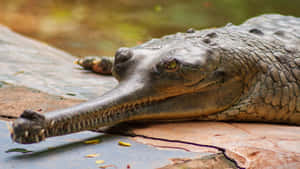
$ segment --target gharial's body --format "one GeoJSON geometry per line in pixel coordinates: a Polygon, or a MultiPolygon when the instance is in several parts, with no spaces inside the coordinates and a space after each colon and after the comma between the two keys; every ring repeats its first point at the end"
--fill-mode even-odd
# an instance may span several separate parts
{"type": "Polygon", "coordinates": [[[23,144],[38,142],[48,137],[95,129],[105,126],[131,120],[174,119],[188,119],[232,121],[250,121],[282,123],[300,125],[300,19],[291,16],[271,15],[263,15],[249,20],[240,26],[228,25],[222,28],[197,31],[190,30],[186,33],[182,33],[166,36],[160,39],[155,39],[133,48],[122,48],[117,51],[113,68],[113,73],[120,83],[116,88],[97,99],[69,108],[47,113],[43,115],[30,111],[25,111],[13,124],[12,140],[23,144]]]}

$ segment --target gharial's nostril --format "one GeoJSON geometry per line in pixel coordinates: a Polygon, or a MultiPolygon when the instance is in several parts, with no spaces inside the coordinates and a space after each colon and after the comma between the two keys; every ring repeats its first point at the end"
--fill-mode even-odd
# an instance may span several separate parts
{"type": "Polygon", "coordinates": [[[115,63],[119,63],[124,62],[130,59],[133,55],[133,53],[129,48],[123,47],[124,48],[119,48],[116,53],[115,56],[115,63]]]}
{"type": "Polygon", "coordinates": [[[44,115],[31,110],[24,110],[24,112],[19,116],[22,118],[24,118],[30,120],[43,120],[45,119],[44,115]]]}

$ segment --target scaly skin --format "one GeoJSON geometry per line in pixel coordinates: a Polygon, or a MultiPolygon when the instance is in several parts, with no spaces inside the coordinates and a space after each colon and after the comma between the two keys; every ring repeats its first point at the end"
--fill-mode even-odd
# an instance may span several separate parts
{"type": "Polygon", "coordinates": [[[62,135],[87,130],[94,130],[103,126],[110,126],[121,122],[135,120],[179,120],[190,119],[228,121],[248,121],[280,123],[300,125],[300,18],[277,15],[264,15],[249,20],[240,26],[228,25],[222,28],[197,31],[190,30],[186,33],[182,33],[166,36],[160,39],[155,39],[133,48],[120,48],[116,53],[112,73],[119,81],[119,86],[95,100],[84,103],[65,109],[49,112],[43,115],[32,111],[25,111],[13,124],[12,140],[25,144],[38,142],[43,140],[47,137],[62,135]]]}

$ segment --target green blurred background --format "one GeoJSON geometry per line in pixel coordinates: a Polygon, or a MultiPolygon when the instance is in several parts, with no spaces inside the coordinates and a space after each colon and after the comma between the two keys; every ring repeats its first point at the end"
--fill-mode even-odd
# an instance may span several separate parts
{"type": "Polygon", "coordinates": [[[300,16],[300,0],[0,0],[0,23],[9,27],[15,31],[33,38],[38,39],[59,48],[71,53],[76,56],[95,55],[113,55],[115,50],[122,46],[134,46],[152,38],[174,33],[179,31],[183,32],[192,27],[197,29],[222,26],[229,22],[239,24],[248,18],[265,13],[278,13],[288,15],[300,16]]]}

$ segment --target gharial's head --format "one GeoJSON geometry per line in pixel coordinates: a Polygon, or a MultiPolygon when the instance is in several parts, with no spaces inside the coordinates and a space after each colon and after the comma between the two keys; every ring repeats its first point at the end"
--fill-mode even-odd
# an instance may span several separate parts
{"type": "Polygon", "coordinates": [[[246,43],[241,40],[232,40],[230,36],[221,31],[215,30],[207,30],[190,33],[179,33],[175,35],[166,36],[161,39],[154,39],[137,47],[131,48],[121,48],[116,52],[113,70],[113,74],[120,82],[120,90],[124,89],[130,97],[126,97],[119,103],[138,104],[156,102],[153,106],[141,106],[140,110],[146,114],[152,114],[150,118],[177,118],[180,116],[194,116],[205,115],[223,110],[231,105],[238,100],[242,93],[243,89],[243,83],[245,72],[241,72],[244,66],[235,61],[237,57],[232,55],[246,53],[241,48],[248,49],[246,43]]]}

